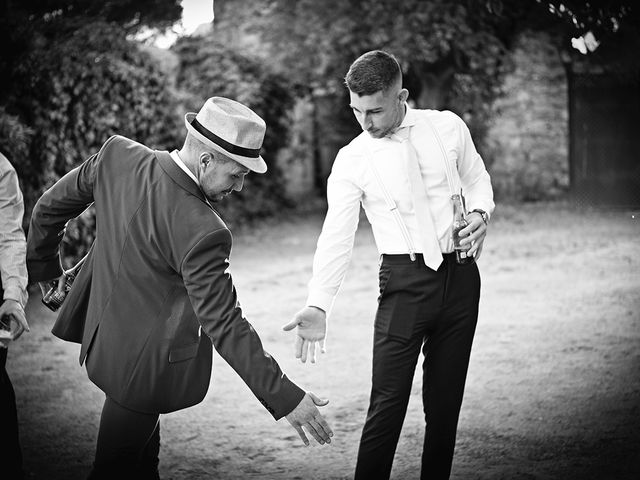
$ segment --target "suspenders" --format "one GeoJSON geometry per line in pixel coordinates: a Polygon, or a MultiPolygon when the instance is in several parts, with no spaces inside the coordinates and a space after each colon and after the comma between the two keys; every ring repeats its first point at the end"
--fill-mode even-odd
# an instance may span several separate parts
{"type": "MultiPolygon", "coordinates": [[[[415,262],[415,257],[416,250],[405,223],[399,211],[395,202],[389,193],[373,161],[373,156],[368,145],[364,146],[369,159],[368,163],[382,192],[387,206],[393,215],[395,220],[407,246],[411,260],[415,262]]],[[[433,134],[430,140],[436,143],[441,154],[441,159],[444,163],[445,171],[451,195],[460,192],[464,202],[459,174],[447,157],[446,152],[441,138],[432,122],[428,117],[422,118],[433,134]]],[[[409,136],[407,141],[410,141],[412,127],[409,127],[409,136]]],[[[410,144],[408,148],[413,148],[410,144]]]]}

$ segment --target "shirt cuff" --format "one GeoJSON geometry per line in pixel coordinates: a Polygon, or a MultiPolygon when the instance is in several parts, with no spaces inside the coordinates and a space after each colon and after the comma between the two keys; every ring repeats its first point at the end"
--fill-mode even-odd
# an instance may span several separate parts
{"type": "Polygon", "coordinates": [[[27,302],[28,296],[27,292],[21,288],[16,286],[8,286],[4,292],[4,296],[3,300],[13,300],[18,302],[24,308],[27,302]]]}
{"type": "Polygon", "coordinates": [[[313,290],[308,294],[306,305],[315,307],[319,308],[323,310],[328,314],[332,307],[336,295],[323,291],[317,290],[313,290]]]}

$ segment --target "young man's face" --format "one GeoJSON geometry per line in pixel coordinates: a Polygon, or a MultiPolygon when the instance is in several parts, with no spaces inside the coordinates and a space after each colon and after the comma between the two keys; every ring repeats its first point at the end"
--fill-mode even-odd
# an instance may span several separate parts
{"type": "Polygon", "coordinates": [[[208,162],[201,161],[199,166],[200,170],[199,180],[201,188],[207,199],[213,202],[218,202],[234,191],[241,191],[243,186],[245,175],[249,172],[248,168],[235,161],[228,158],[216,152],[208,162]]]}
{"type": "Polygon", "coordinates": [[[384,91],[379,91],[371,95],[358,95],[350,90],[350,106],[356,118],[362,129],[366,131],[374,138],[381,138],[386,136],[401,124],[405,113],[405,104],[408,94],[407,89],[400,89],[399,86],[393,86],[384,91]]]}

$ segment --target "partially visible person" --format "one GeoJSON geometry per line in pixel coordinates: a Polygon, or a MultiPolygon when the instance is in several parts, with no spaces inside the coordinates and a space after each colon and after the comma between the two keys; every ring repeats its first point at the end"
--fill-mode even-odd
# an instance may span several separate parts
{"type": "Polygon", "coordinates": [[[18,178],[15,170],[7,158],[0,152],[0,268],[2,284],[0,290],[2,301],[0,308],[0,318],[5,327],[0,338],[0,459],[0,477],[7,479],[23,479],[22,456],[19,438],[16,403],[14,390],[6,369],[6,365],[9,345],[29,329],[24,310],[28,296],[27,292],[26,243],[22,225],[24,212],[23,197],[19,187],[18,178]]]}
{"type": "MultiPolygon", "coordinates": [[[[38,201],[32,215],[28,239],[27,261],[31,280],[39,282],[44,296],[52,282],[62,295],[66,276],[60,265],[59,249],[66,222],[94,204],[96,219],[96,239],[59,312],[53,333],[63,339],[81,343],[80,358],[90,378],[105,394],[91,479],[158,478],[159,416],[200,403],[210,384],[213,345],[276,420],[285,416],[308,446],[305,430],[320,444],[330,443],[333,433],[317,408],[329,402],[301,389],[284,374],[275,360],[264,350],[258,334],[244,317],[229,270],[229,260],[232,244],[231,233],[212,205],[241,188],[248,172],[263,173],[268,169],[260,154],[266,128],[264,121],[248,107],[230,99],[215,97],[208,99],[199,112],[185,115],[186,137],[181,150],[156,151],[120,135],[109,138],[97,153],[55,183],[38,201]]],[[[245,432],[249,443],[252,432],[245,432]]]]}
{"type": "Polygon", "coordinates": [[[382,51],[370,51],[355,60],[345,78],[350,97],[350,106],[363,132],[338,152],[327,186],[328,210],[317,245],[306,305],[284,329],[297,329],[296,356],[305,362],[310,352],[313,362],[318,344],[323,348],[326,335],[327,318],[350,261],[361,204],[367,214],[381,258],[379,274],[380,294],[374,325],[372,383],[369,408],[359,447],[355,476],[357,480],[388,479],[407,407],[416,365],[420,352],[424,353],[422,394],[426,427],[422,455],[421,479],[442,480],[449,478],[454,450],[457,426],[477,318],[480,293],[480,278],[476,261],[459,263],[454,252],[454,205],[461,187],[469,206],[468,225],[459,232],[460,248],[458,255],[478,259],[485,239],[489,217],[494,210],[493,193],[489,175],[464,122],[452,112],[414,109],[407,104],[408,90],[403,88],[400,65],[392,55],[382,51]]]}

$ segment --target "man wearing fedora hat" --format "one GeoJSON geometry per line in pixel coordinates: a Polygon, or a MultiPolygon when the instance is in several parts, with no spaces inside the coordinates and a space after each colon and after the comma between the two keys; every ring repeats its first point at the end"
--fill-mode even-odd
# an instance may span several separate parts
{"type": "Polygon", "coordinates": [[[331,442],[332,431],[316,407],[329,402],[301,389],[284,375],[276,361],[264,351],[258,335],[243,315],[227,268],[233,237],[211,204],[242,188],[244,177],[249,171],[264,173],[268,168],[259,154],[266,128],[264,121],[246,106],[226,98],[210,97],[199,112],[185,115],[187,133],[183,148],[174,152],[156,151],[121,136],[111,137],[96,153],[53,185],[39,200],[33,212],[28,239],[27,264],[31,280],[39,282],[44,295],[53,281],[62,295],[66,276],[61,268],[59,248],[66,223],[93,203],[96,211],[96,239],[60,310],[52,332],[61,339],[81,343],[80,364],[85,363],[89,378],[106,394],[98,435],[95,462],[90,478],[158,478],[159,415],[198,404],[207,392],[212,368],[212,343],[276,420],[285,415],[305,444],[309,443],[304,430],[321,444],[331,442]]]}

